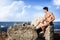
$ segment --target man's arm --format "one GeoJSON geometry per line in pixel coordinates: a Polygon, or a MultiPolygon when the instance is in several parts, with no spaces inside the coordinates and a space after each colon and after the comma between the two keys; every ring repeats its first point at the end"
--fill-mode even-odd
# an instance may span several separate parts
{"type": "Polygon", "coordinates": [[[52,14],[54,13],[48,13],[52,16],[50,16],[48,21],[43,25],[41,26],[45,26],[50,24],[51,21],[52,23],[55,19],[54,15],[52,14]]]}
{"type": "Polygon", "coordinates": [[[50,21],[49,19],[49,23],[55,20],[55,18],[53,14],[54,13],[50,13],[51,17],[50,15],[51,19],[50,21]]]}

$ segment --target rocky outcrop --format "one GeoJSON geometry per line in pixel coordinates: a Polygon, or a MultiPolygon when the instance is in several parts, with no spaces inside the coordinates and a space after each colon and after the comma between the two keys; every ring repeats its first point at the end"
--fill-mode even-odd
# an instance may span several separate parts
{"type": "Polygon", "coordinates": [[[14,25],[9,27],[7,32],[8,36],[8,39],[6,40],[36,40],[38,36],[36,31],[33,25],[32,27],[31,25],[27,23],[21,24],[17,24],[15,23],[14,25]]]}
{"type": "Polygon", "coordinates": [[[45,36],[45,40],[54,40],[54,27],[55,26],[51,25],[46,28],[44,36],[45,36]]]}
{"type": "Polygon", "coordinates": [[[0,40],[6,40],[8,37],[6,32],[1,31],[0,34],[0,40]]]}
{"type": "Polygon", "coordinates": [[[37,35],[36,28],[34,26],[30,25],[30,23],[17,24],[15,23],[14,25],[9,27],[7,31],[8,38],[7,36],[6,40],[53,40],[53,31],[54,33],[53,28],[54,30],[53,26],[48,26],[45,31],[45,34],[44,35],[42,34],[37,35]],[[44,36],[46,37],[43,37],[44,36]]]}

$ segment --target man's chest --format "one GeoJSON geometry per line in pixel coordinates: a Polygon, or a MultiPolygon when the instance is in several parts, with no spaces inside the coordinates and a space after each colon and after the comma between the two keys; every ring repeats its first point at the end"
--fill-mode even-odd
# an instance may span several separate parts
{"type": "Polygon", "coordinates": [[[46,13],[45,16],[45,18],[49,18],[51,15],[48,13],[46,13]]]}

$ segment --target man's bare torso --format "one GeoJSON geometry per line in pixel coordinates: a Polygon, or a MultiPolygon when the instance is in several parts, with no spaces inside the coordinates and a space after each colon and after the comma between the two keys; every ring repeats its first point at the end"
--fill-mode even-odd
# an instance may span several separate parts
{"type": "Polygon", "coordinates": [[[46,21],[50,22],[52,18],[51,16],[53,16],[53,13],[51,12],[47,12],[44,17],[46,20],[46,21]]]}

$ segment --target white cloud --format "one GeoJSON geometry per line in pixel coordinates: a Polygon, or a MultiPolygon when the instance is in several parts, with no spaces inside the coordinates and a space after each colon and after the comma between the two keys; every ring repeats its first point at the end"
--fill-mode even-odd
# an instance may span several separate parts
{"type": "Polygon", "coordinates": [[[31,8],[31,5],[28,5],[27,8],[31,8]]]}
{"type": "Polygon", "coordinates": [[[14,1],[12,0],[0,0],[0,6],[5,6],[10,4],[14,1]]]}
{"type": "Polygon", "coordinates": [[[34,19],[39,17],[43,18],[44,17],[44,13],[42,12],[36,12],[38,13],[34,13],[33,18],[34,19]]]}
{"type": "MultiPolygon", "coordinates": [[[[2,4],[0,5],[0,21],[31,21],[32,19],[39,16],[42,16],[43,14],[42,12],[39,11],[38,13],[35,11],[35,12],[31,12],[32,10],[28,8],[31,8],[32,6],[31,5],[27,5],[24,3],[24,1],[13,1],[13,2],[11,2],[10,4],[7,5],[7,4],[5,4],[4,5],[2,4]],[[34,13],[34,14],[31,14],[34,13]],[[5,6],[4,6],[5,5],[5,6]],[[29,11],[28,11],[29,10],[29,11]],[[29,11],[30,11],[30,12],[29,11]],[[30,12],[31,12],[31,13],[30,12]],[[29,14],[30,13],[30,14],[29,14]]],[[[37,5],[37,6],[33,6],[33,9],[40,10],[42,9],[42,6],[39,6],[37,5]]],[[[6,2],[3,2],[6,3],[6,2]]],[[[2,2],[1,2],[2,3],[2,2]]],[[[34,11],[34,10],[33,10],[34,11]]]]}
{"type": "MultiPolygon", "coordinates": [[[[43,10],[43,6],[44,8],[45,6],[36,5],[35,7],[34,5],[34,9],[39,10],[43,10]]],[[[51,8],[51,6],[49,5],[46,7],[51,8]]]]}
{"type": "Polygon", "coordinates": [[[60,6],[56,6],[56,9],[59,9],[60,7],[60,6]]]}
{"type": "Polygon", "coordinates": [[[55,5],[59,6],[60,4],[60,0],[53,0],[54,5],[55,5]]]}
{"type": "Polygon", "coordinates": [[[44,7],[40,6],[35,6],[33,7],[37,10],[40,10],[44,7]]]}
{"type": "Polygon", "coordinates": [[[56,7],[56,9],[59,9],[60,5],[60,0],[53,0],[53,3],[56,7]]]}
{"type": "MultiPolygon", "coordinates": [[[[32,6],[30,5],[24,5],[26,4],[22,1],[14,1],[9,5],[3,4],[5,5],[4,7],[2,3],[0,6],[0,21],[19,21],[23,19],[21,18],[23,18],[27,15],[26,8],[30,8],[32,6]]],[[[4,3],[5,3],[5,2],[4,1],[4,3]]]]}

